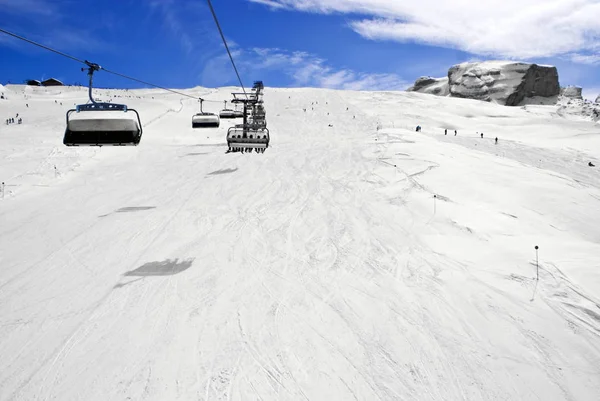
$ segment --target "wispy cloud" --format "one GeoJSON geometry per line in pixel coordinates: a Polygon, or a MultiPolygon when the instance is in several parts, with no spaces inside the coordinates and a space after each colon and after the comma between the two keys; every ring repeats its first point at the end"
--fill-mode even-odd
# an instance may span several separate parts
{"type": "Polygon", "coordinates": [[[600,65],[600,55],[596,54],[583,54],[575,53],[570,55],[570,60],[576,63],[582,64],[593,65],[600,65]]]}
{"type": "MultiPolygon", "coordinates": [[[[347,68],[337,68],[331,65],[324,59],[310,53],[298,51],[288,51],[276,48],[254,48],[247,50],[236,49],[234,51],[234,57],[237,61],[239,67],[245,74],[262,75],[272,72],[282,73],[291,79],[291,86],[304,86],[336,89],[359,90],[401,90],[407,88],[411,84],[395,74],[357,72],[347,68]]],[[[228,84],[236,84],[233,80],[234,74],[228,58],[225,54],[208,62],[202,75],[203,83],[211,82],[215,85],[228,84]]]]}
{"type": "Polygon", "coordinates": [[[388,0],[247,0],[274,8],[319,13],[338,13],[356,15],[356,19],[350,21],[349,26],[360,35],[370,40],[391,40],[401,42],[412,42],[453,48],[477,54],[515,58],[547,57],[573,53],[600,50],[600,3],[596,0],[488,0],[484,1],[466,0],[430,0],[410,1],[388,0]]]}
{"type": "Polygon", "coordinates": [[[187,26],[176,14],[177,7],[174,5],[172,0],[166,0],[162,1],[153,1],[148,4],[151,8],[160,12],[166,27],[177,39],[179,43],[188,56],[194,49],[194,42],[192,38],[188,33],[186,27],[187,26]]]}
{"type": "MultiPolygon", "coordinates": [[[[4,21],[4,28],[16,34],[65,52],[78,51],[105,50],[109,47],[105,41],[97,35],[87,26],[74,25],[72,21],[66,22],[69,18],[65,3],[48,0],[0,0],[0,20],[4,21]]],[[[40,50],[6,35],[0,35],[0,45],[8,46],[27,53],[40,50]]]]}
{"type": "Polygon", "coordinates": [[[58,8],[54,2],[46,0],[0,0],[0,9],[4,12],[2,13],[24,15],[22,14],[48,17],[60,15],[58,8]]]}

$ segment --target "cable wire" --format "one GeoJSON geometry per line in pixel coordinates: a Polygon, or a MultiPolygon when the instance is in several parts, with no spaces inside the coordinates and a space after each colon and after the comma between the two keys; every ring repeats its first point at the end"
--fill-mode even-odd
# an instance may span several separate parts
{"type": "Polygon", "coordinates": [[[246,97],[248,97],[245,88],[241,79],[237,68],[233,59],[232,55],[228,46],[222,30],[219,22],[213,7],[211,0],[207,0],[209,7],[214,19],[218,29],[221,37],[226,49],[234,69],[237,76],[239,82],[246,97]]]}
{"type": "MultiPolygon", "coordinates": [[[[54,49],[31,40],[0,28],[0,32],[4,33],[15,38],[19,39],[39,47],[50,51],[62,56],[83,64],[87,66],[91,66],[89,62],[72,56],[54,49]]],[[[189,98],[198,99],[197,97],[190,95],[154,84],[144,81],[110,70],[104,68],[100,66],[98,66],[99,69],[111,74],[115,75],[140,83],[157,88],[174,93],[184,96],[189,98]]],[[[222,101],[207,100],[203,100],[209,102],[220,102],[222,101]]]]}
{"type": "Polygon", "coordinates": [[[51,48],[40,44],[31,40],[30,40],[18,35],[0,28],[0,32],[2,32],[6,34],[27,42],[45,49],[78,62],[84,64],[88,65],[87,64],[86,62],[82,60],[51,48]]]}

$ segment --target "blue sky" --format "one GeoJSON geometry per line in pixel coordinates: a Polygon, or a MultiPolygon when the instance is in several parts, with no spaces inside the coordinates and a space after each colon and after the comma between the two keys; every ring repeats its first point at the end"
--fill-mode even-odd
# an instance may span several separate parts
{"type": "MultiPolygon", "coordinates": [[[[444,76],[451,65],[468,60],[510,59],[557,65],[562,85],[582,85],[590,98],[600,92],[600,4],[593,0],[489,0],[485,2],[468,0],[427,0],[411,1],[389,0],[212,0],[246,86],[259,78],[269,86],[306,86],[357,89],[404,89],[421,75],[444,76]]],[[[205,0],[0,0],[0,27],[124,74],[172,88],[235,85],[236,80],[205,0]]],[[[77,63],[0,34],[0,82],[19,82],[25,79],[55,77],[67,83],[85,82],[86,77],[77,63]]],[[[97,74],[97,86],[133,88],[141,85],[109,74],[97,74]]]]}

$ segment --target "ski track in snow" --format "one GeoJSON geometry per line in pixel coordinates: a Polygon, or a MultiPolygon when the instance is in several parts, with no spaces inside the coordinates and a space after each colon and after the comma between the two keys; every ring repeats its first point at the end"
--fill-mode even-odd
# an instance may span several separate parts
{"type": "MultiPolygon", "coordinates": [[[[134,148],[68,148],[61,145],[66,110],[86,98],[86,90],[74,88],[44,89],[8,86],[0,108],[7,116],[20,113],[25,124],[1,127],[0,139],[0,180],[7,182],[0,213],[0,400],[324,400],[598,400],[600,379],[600,172],[586,166],[600,143],[597,124],[556,117],[555,106],[510,108],[473,101],[407,93],[265,88],[265,103],[272,141],[265,154],[226,154],[225,133],[231,121],[223,120],[219,129],[192,130],[190,119],[199,106],[193,101],[153,90],[98,90],[99,96],[137,108],[145,125],[141,144],[134,148]],[[540,245],[538,282],[534,245],[540,245]]],[[[228,99],[233,88],[193,89],[187,93],[218,101],[228,99]]],[[[217,112],[216,103],[207,103],[205,109],[217,112]]]]}

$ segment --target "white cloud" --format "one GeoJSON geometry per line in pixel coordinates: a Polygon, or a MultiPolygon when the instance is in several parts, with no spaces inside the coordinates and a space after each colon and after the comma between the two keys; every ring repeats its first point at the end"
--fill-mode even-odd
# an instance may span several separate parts
{"type": "MultiPolygon", "coordinates": [[[[338,69],[328,64],[326,60],[306,52],[298,51],[288,51],[276,48],[254,48],[246,50],[234,48],[233,55],[242,77],[257,76],[265,77],[272,73],[282,73],[292,80],[290,86],[317,87],[335,89],[360,90],[402,90],[413,84],[394,74],[357,72],[349,69],[338,69]]],[[[228,85],[237,85],[237,81],[229,59],[225,53],[208,61],[200,76],[203,85],[213,86],[228,85]]]]}
{"type": "Polygon", "coordinates": [[[588,54],[582,54],[576,53],[570,55],[570,60],[576,63],[582,64],[595,65],[600,65],[600,55],[588,54]]]}
{"type": "Polygon", "coordinates": [[[392,40],[400,42],[413,42],[453,48],[477,54],[515,58],[545,57],[600,50],[600,3],[596,0],[453,0],[427,0],[411,1],[389,0],[247,0],[256,3],[266,4],[271,7],[319,13],[340,13],[360,16],[350,22],[350,27],[364,37],[373,40],[392,40]]]}
{"type": "Polygon", "coordinates": [[[280,71],[293,79],[292,86],[305,86],[338,89],[361,90],[399,90],[407,88],[411,84],[395,74],[380,74],[358,72],[348,69],[338,69],[328,64],[326,60],[305,52],[291,52],[279,49],[254,48],[240,55],[240,59],[246,70],[263,71],[280,71]]]}

